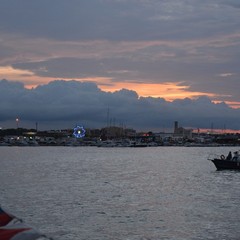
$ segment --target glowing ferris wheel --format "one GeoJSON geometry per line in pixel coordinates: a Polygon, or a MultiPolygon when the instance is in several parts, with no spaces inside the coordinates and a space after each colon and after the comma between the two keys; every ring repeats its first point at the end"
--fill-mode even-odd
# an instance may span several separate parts
{"type": "Polygon", "coordinates": [[[77,138],[83,138],[85,136],[86,130],[82,127],[84,126],[76,126],[73,130],[73,135],[77,138]]]}

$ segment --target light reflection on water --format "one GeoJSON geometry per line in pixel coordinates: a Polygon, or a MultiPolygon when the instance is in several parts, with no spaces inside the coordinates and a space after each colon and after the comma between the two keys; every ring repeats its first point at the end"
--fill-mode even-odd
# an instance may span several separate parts
{"type": "Polygon", "coordinates": [[[61,147],[0,147],[0,204],[16,215],[22,218],[29,224],[58,240],[69,239],[73,240],[88,239],[124,240],[151,239],[191,240],[210,239],[240,239],[240,234],[239,222],[240,218],[240,172],[232,171],[217,171],[212,163],[207,161],[208,153],[227,153],[235,148],[197,148],[175,147],[135,148],[61,147]]]}

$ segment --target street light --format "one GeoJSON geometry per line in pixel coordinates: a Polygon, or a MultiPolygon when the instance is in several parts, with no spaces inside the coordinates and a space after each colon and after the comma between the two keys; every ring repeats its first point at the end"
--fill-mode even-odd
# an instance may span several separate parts
{"type": "Polygon", "coordinates": [[[18,130],[19,124],[18,126],[19,122],[19,118],[16,118],[16,125],[18,130]]]}

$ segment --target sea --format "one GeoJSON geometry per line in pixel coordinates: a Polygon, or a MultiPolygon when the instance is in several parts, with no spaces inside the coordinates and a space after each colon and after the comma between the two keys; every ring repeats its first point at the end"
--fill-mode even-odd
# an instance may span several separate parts
{"type": "Polygon", "coordinates": [[[240,172],[227,170],[217,171],[212,162],[207,160],[210,154],[222,154],[227,155],[229,151],[238,151],[239,147],[161,147],[125,148],[72,147],[0,147],[0,205],[29,225],[55,240],[198,240],[240,240],[240,172]]]}

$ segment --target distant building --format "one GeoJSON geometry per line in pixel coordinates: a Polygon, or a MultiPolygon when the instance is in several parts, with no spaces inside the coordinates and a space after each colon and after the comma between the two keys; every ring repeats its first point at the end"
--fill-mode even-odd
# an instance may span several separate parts
{"type": "Polygon", "coordinates": [[[120,127],[110,126],[112,127],[108,127],[101,129],[101,138],[104,139],[106,138],[107,139],[119,138],[128,137],[136,136],[136,131],[132,129],[125,129],[120,127]]]}
{"type": "Polygon", "coordinates": [[[178,125],[178,121],[175,121],[174,124],[174,132],[173,136],[176,138],[186,138],[191,139],[192,137],[192,129],[186,129],[182,127],[179,127],[178,125]]]}

